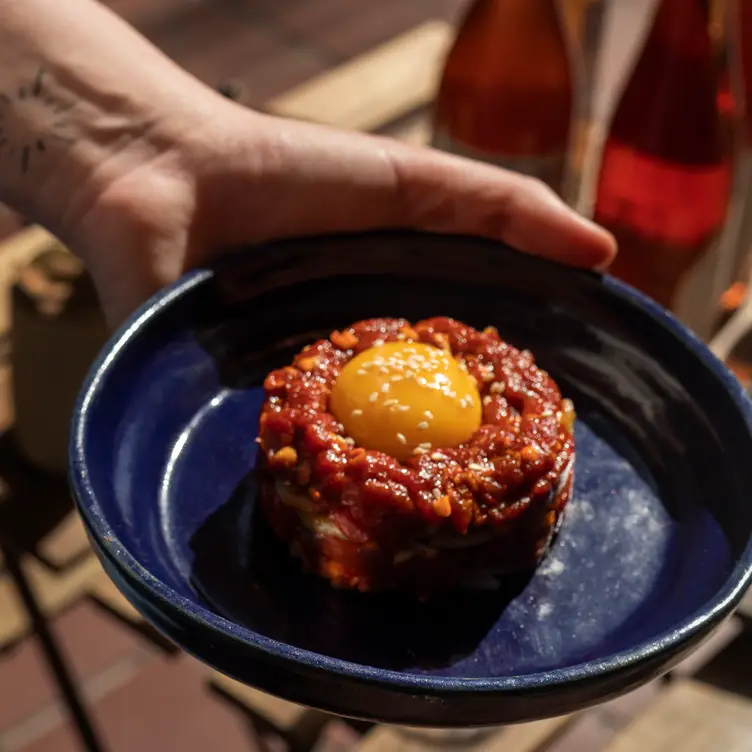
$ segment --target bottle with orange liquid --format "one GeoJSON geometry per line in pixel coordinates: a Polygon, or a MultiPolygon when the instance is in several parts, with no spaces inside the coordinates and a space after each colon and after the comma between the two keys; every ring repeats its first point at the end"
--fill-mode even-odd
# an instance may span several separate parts
{"type": "Polygon", "coordinates": [[[603,149],[595,197],[594,220],[613,231],[621,250],[610,272],[648,293],[664,306],[675,309],[682,306],[681,296],[692,284],[691,276],[704,254],[712,247],[724,225],[731,196],[732,154],[726,139],[720,110],[718,72],[709,30],[708,4],[699,0],[659,0],[649,33],[613,117],[603,149]]]}
{"type": "Polygon", "coordinates": [[[752,393],[752,302],[749,295],[752,276],[752,0],[732,0],[728,3],[727,29],[734,62],[730,84],[727,88],[727,96],[737,129],[739,146],[738,175],[739,206],[735,242],[735,252],[729,262],[732,267],[731,282],[720,297],[720,305],[711,346],[752,393]]]}
{"type": "Polygon", "coordinates": [[[476,0],[470,7],[447,58],[436,101],[433,146],[450,152],[485,161],[539,178],[561,194],[563,189],[574,105],[572,49],[557,0],[476,0]]]}
{"type": "MultiPolygon", "coordinates": [[[[716,324],[719,329],[747,298],[750,276],[752,244],[752,113],[750,109],[752,102],[752,0],[729,0],[727,17],[727,33],[732,61],[728,80],[722,90],[721,97],[734,129],[739,156],[737,169],[739,210],[735,238],[735,252],[729,262],[733,268],[732,281],[720,298],[720,312],[716,324]]],[[[723,285],[728,284],[728,280],[722,279],[723,285]]]]}

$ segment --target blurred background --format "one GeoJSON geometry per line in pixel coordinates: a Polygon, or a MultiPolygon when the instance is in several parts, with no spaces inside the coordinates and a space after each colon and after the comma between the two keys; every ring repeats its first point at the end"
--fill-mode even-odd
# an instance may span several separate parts
{"type": "MultiPolygon", "coordinates": [[[[622,248],[612,272],[668,306],[721,356],[746,384],[752,379],[752,304],[748,295],[752,236],[749,90],[752,85],[752,0],[217,0],[108,0],[107,4],[195,76],[246,106],[275,114],[394,136],[518,170],[541,179],[575,209],[610,228],[622,248]]],[[[176,651],[144,623],[111,584],[92,555],[65,483],[66,436],[73,400],[92,359],[107,335],[92,285],[77,259],[44,231],[0,205],[0,589],[0,752],[127,752],[217,750],[223,752],[410,752],[458,748],[391,729],[344,721],[272,698],[219,676],[176,651]]],[[[710,642],[666,678],[623,698],[578,715],[501,730],[483,738],[476,748],[485,752],[651,752],[752,750],[751,607],[747,602],[710,642]]]]}

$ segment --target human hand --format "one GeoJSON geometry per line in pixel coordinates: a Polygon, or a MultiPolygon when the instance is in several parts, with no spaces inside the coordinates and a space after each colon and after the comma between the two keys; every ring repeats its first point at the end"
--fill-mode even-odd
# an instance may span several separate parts
{"type": "Polygon", "coordinates": [[[192,77],[96,0],[0,2],[0,200],[47,228],[83,258],[93,276],[110,323],[117,324],[147,297],[191,268],[209,262],[224,249],[287,236],[387,228],[408,228],[481,235],[501,239],[522,250],[585,267],[604,266],[615,254],[614,238],[568,210],[549,190],[533,180],[481,164],[379,138],[268,117],[239,106],[192,77]]]}
{"type": "Polygon", "coordinates": [[[149,156],[140,163],[129,160],[127,171],[110,173],[85,205],[68,213],[63,230],[66,243],[84,258],[94,278],[110,323],[115,325],[145,299],[189,269],[210,262],[221,250],[288,236],[396,227],[480,235],[501,239],[522,250],[582,267],[604,267],[612,259],[616,247],[610,235],[570,211],[552,192],[537,181],[509,172],[390,140],[259,115],[209,92],[190,128],[164,126],[157,146],[141,150],[149,156]]]}

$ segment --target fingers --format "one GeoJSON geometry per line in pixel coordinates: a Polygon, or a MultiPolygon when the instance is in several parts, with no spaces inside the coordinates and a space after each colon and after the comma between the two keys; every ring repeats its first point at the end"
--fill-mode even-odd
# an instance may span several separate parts
{"type": "Polygon", "coordinates": [[[259,188],[252,199],[253,185],[220,198],[226,209],[234,242],[249,241],[249,230],[259,239],[293,235],[403,227],[483,236],[500,239],[521,250],[578,266],[602,268],[611,261],[617,249],[611,235],[566,207],[551,191],[536,180],[480,163],[371,136],[344,133],[327,128],[270,118],[266,120],[267,136],[249,148],[248,158],[254,161],[259,188]],[[244,211],[232,206],[242,196],[244,211]],[[255,208],[249,210],[249,197],[255,208]]]}
{"type": "Polygon", "coordinates": [[[508,171],[430,151],[399,154],[397,163],[401,182],[400,194],[411,197],[406,203],[409,212],[408,221],[421,228],[482,235],[501,239],[520,250],[581,267],[603,268],[611,262],[616,252],[616,243],[611,234],[572,211],[549,188],[539,181],[508,171]]]}

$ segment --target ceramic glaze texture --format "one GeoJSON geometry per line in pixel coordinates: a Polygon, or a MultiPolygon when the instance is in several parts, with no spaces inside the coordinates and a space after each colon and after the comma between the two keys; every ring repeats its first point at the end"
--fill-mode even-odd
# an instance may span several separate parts
{"type": "Polygon", "coordinates": [[[196,272],[152,303],[115,338],[92,375],[79,406],[72,444],[72,480],[82,511],[109,572],[139,608],[179,644],[221,669],[282,696],[346,714],[425,725],[499,724],[573,710],[630,689],[670,666],[728,613],[749,579],[752,508],[747,502],[752,477],[750,407],[735,381],[698,342],[644,298],[608,278],[560,267],[483,241],[404,233],[287,242],[237,256],[211,272],[196,272]],[[575,489],[559,535],[539,570],[494,592],[464,593],[422,605],[396,594],[367,595],[333,590],[327,583],[302,573],[254,512],[254,443],[264,375],[313,339],[362,318],[385,315],[411,319],[448,314],[477,327],[495,325],[504,339],[531,350],[577,406],[575,489]]]}

